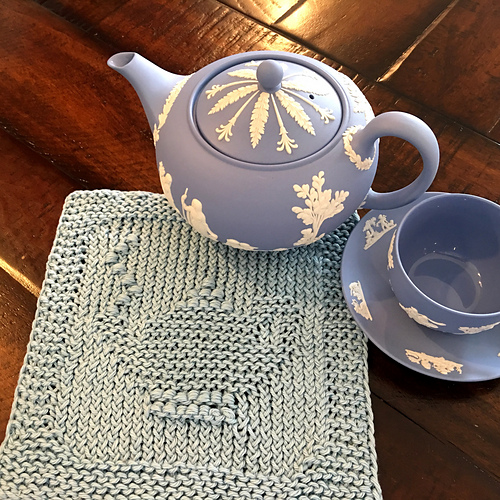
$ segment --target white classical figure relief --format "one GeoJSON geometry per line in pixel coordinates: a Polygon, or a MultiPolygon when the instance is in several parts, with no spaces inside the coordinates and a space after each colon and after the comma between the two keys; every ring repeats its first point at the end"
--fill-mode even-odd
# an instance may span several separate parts
{"type": "Polygon", "coordinates": [[[171,174],[166,171],[162,161],[160,161],[158,166],[159,166],[160,179],[163,191],[166,198],[170,206],[174,208],[178,212],[180,213],[179,209],[177,208],[173,199],[172,192],[171,193],[172,178],[171,174]]]}
{"type": "Polygon", "coordinates": [[[402,309],[406,312],[409,317],[418,323],[426,327],[431,328],[437,328],[440,326],[446,326],[446,324],[437,322],[430,319],[423,314],[419,313],[417,309],[413,306],[405,307],[401,304],[399,304],[402,309]]]}
{"type": "Polygon", "coordinates": [[[349,191],[337,191],[332,195],[332,189],[323,190],[323,186],[325,182],[324,176],[324,172],[320,171],[317,176],[312,176],[312,183],[311,187],[307,184],[301,185],[295,184],[293,187],[299,198],[304,199],[306,207],[293,207],[292,211],[297,214],[297,218],[302,220],[304,224],[312,227],[300,231],[303,235],[301,239],[294,243],[294,246],[304,245],[312,243],[323,237],[324,233],[318,234],[321,226],[326,219],[330,218],[339,213],[344,209],[343,203],[349,195],[349,191]]]}
{"type": "MultiPolygon", "coordinates": [[[[171,188],[173,180],[171,174],[166,171],[162,161],[160,161],[159,166],[160,178],[163,191],[168,203],[185,218],[188,223],[201,234],[213,240],[218,240],[217,236],[208,226],[203,210],[202,203],[196,198],[192,200],[191,205],[186,204],[188,188],[181,199],[182,207],[182,214],[176,206],[172,195],[171,188]]],[[[241,242],[234,239],[227,239],[226,244],[234,248],[246,250],[258,250],[258,248],[247,243],[241,242]]]]}
{"type": "Polygon", "coordinates": [[[394,232],[392,236],[388,251],[388,263],[387,268],[389,269],[393,269],[394,267],[393,251],[394,247],[394,242],[396,233],[394,232]]]}
{"type": "Polygon", "coordinates": [[[182,210],[182,214],[188,223],[197,231],[201,234],[213,240],[217,240],[218,238],[217,234],[210,230],[205,217],[202,204],[197,198],[193,198],[190,206],[186,203],[188,188],[186,188],[185,192],[181,198],[182,210]]]}
{"type": "Polygon", "coordinates": [[[201,234],[213,240],[217,241],[218,237],[214,232],[210,230],[205,217],[202,204],[198,199],[193,198],[190,205],[186,203],[188,188],[186,188],[185,192],[181,198],[182,212],[177,208],[173,199],[171,188],[173,180],[171,174],[166,171],[163,162],[159,161],[160,178],[165,197],[171,206],[176,209],[192,227],[201,234]]]}
{"type": "Polygon", "coordinates": [[[422,352],[418,352],[407,349],[405,352],[407,357],[410,361],[414,363],[419,364],[423,367],[429,370],[433,368],[440,373],[445,375],[451,373],[452,371],[456,371],[461,374],[463,365],[452,361],[447,360],[443,357],[437,357],[431,356],[422,352]]]}
{"type": "Polygon", "coordinates": [[[353,298],[351,302],[355,311],[366,319],[372,321],[373,319],[370,312],[364,296],[364,295],[360,281],[357,281],[350,284],[349,287],[350,293],[353,298]]]}
{"type": "Polygon", "coordinates": [[[251,146],[256,148],[265,132],[265,127],[270,117],[270,109],[278,122],[280,139],[277,143],[277,151],[284,151],[290,155],[299,146],[289,133],[284,124],[282,116],[283,111],[293,119],[295,123],[311,135],[316,134],[308,113],[309,109],[318,114],[323,123],[327,124],[335,119],[331,110],[319,106],[296,92],[298,91],[314,95],[327,95],[331,90],[327,88],[313,75],[305,73],[286,75],[281,82],[281,89],[272,94],[260,89],[257,79],[257,68],[260,63],[253,61],[246,64],[250,69],[241,69],[228,72],[228,76],[239,79],[223,85],[213,85],[206,93],[207,99],[211,99],[221,92],[230,91],[221,96],[208,113],[214,114],[240,101],[239,106],[232,118],[226,124],[222,124],[215,130],[219,134],[218,140],[230,141],[233,134],[233,128],[243,111],[249,106],[253,106],[249,127],[251,146]]]}
{"type": "Polygon", "coordinates": [[[496,326],[500,324],[500,322],[496,322],[488,325],[486,325],[479,327],[460,327],[459,330],[465,334],[474,334],[493,329],[496,326]]]}
{"type": "Polygon", "coordinates": [[[388,220],[386,215],[381,214],[376,217],[372,217],[366,220],[363,230],[365,241],[364,249],[367,250],[383,236],[392,229],[396,227],[396,225],[393,220],[388,220]]]}
{"type": "Polygon", "coordinates": [[[359,125],[360,126],[352,126],[346,129],[346,130],[343,134],[343,138],[344,150],[350,161],[355,165],[357,169],[362,171],[369,170],[373,163],[374,158],[367,157],[363,160],[360,155],[355,152],[351,144],[355,133],[362,129],[364,127],[359,125]]]}

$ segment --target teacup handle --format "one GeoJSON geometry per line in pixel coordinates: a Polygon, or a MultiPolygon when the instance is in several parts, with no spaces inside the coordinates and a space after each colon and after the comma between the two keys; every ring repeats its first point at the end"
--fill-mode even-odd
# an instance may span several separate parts
{"type": "Polygon", "coordinates": [[[394,136],[406,140],[416,147],[423,160],[423,169],[419,176],[412,183],[405,187],[389,193],[381,193],[374,191],[370,188],[362,208],[377,209],[392,209],[408,204],[420,197],[431,185],[437,172],[439,161],[439,147],[436,137],[428,125],[417,117],[407,113],[395,111],[391,111],[379,115],[373,119],[362,129],[355,133],[351,144],[354,150],[363,158],[372,157],[376,141],[381,137],[394,136]]]}

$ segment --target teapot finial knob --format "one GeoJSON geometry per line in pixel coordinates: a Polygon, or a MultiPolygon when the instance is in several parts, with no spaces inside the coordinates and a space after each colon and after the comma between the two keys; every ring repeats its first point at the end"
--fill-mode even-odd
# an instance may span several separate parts
{"type": "Polygon", "coordinates": [[[275,61],[269,60],[265,60],[259,64],[256,75],[259,83],[263,90],[270,93],[278,91],[281,87],[281,82],[283,78],[283,69],[282,65],[275,61]]]}

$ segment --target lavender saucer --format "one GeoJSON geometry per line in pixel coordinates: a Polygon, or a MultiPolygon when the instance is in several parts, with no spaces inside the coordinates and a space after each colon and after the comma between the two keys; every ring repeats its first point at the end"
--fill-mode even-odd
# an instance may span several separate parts
{"type": "Polygon", "coordinates": [[[432,330],[418,324],[410,318],[400,306],[390,287],[387,269],[388,255],[395,229],[407,211],[424,198],[431,197],[441,193],[426,193],[418,200],[404,207],[390,210],[372,210],[359,222],[349,238],[344,251],[341,271],[344,297],[355,320],[367,337],[381,350],[396,361],[413,370],[435,378],[461,382],[482,381],[500,378],[500,325],[488,331],[471,335],[455,335],[432,330]]]}

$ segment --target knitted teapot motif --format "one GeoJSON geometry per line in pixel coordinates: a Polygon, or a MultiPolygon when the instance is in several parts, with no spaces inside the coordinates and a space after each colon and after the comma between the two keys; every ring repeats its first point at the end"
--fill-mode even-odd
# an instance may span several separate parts
{"type": "Polygon", "coordinates": [[[398,207],[414,201],[430,186],[438,168],[439,150],[436,137],[427,125],[414,116],[399,112],[383,113],[375,118],[367,100],[352,80],[323,63],[304,56],[280,52],[261,51],[229,56],[187,76],[171,74],[133,52],[118,53],[108,60],[108,65],[126,77],[138,92],[152,131],[162,189],[169,202],[195,229],[208,238],[245,250],[281,250],[314,242],[340,225],[363,203],[366,208],[386,209],[398,207]],[[371,188],[378,160],[378,138],[392,135],[408,140],[418,149],[423,158],[424,168],[418,178],[403,189],[390,193],[376,193],[371,188]]]}

